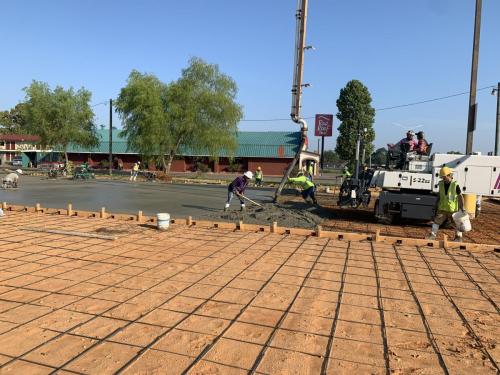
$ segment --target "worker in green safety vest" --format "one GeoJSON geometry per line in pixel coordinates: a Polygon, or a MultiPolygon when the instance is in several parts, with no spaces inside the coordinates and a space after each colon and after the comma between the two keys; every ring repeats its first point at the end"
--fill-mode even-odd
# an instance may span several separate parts
{"type": "Polygon", "coordinates": [[[255,178],[257,188],[262,186],[263,176],[262,168],[259,166],[258,166],[255,173],[255,178]]]}
{"type": "MultiPolygon", "coordinates": [[[[429,235],[428,239],[432,240],[436,239],[439,226],[449,219],[454,223],[452,216],[456,211],[464,211],[464,202],[460,187],[457,182],[453,180],[453,170],[450,168],[445,166],[440,169],[439,175],[442,179],[439,183],[439,194],[437,204],[437,211],[433,221],[431,234],[429,235]]],[[[455,241],[462,242],[462,233],[456,227],[456,232],[455,241]]]]}
{"type": "Polygon", "coordinates": [[[288,183],[292,183],[297,185],[301,187],[302,189],[301,195],[307,203],[310,197],[314,205],[318,203],[315,196],[315,192],[316,188],[314,183],[310,179],[306,177],[302,171],[299,171],[296,178],[288,178],[288,183]]]}
{"type": "Polygon", "coordinates": [[[347,179],[351,177],[352,176],[350,172],[349,171],[348,166],[345,166],[343,170],[342,175],[343,179],[347,179]]]}

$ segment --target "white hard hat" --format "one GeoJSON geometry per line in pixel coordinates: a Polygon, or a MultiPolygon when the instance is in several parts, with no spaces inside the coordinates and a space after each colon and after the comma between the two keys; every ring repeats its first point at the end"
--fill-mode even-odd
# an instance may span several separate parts
{"type": "Polygon", "coordinates": [[[23,174],[23,171],[21,169],[17,169],[16,172],[16,173],[21,174],[23,174]]]}
{"type": "Polygon", "coordinates": [[[253,177],[253,173],[250,171],[248,171],[244,173],[244,176],[248,178],[248,179],[252,179],[253,177]]]}

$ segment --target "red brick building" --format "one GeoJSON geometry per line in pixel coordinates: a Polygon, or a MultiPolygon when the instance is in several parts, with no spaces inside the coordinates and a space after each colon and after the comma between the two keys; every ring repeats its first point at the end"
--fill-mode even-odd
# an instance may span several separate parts
{"type": "MultiPolygon", "coordinates": [[[[248,170],[255,171],[259,165],[262,169],[265,175],[282,175],[294,157],[300,145],[301,132],[238,132],[238,146],[233,159],[223,150],[219,156],[218,162],[213,160],[202,152],[181,147],[179,154],[174,161],[171,168],[172,172],[209,171],[217,173],[226,172],[242,172],[248,170]]],[[[107,130],[100,130],[99,135],[101,142],[96,148],[86,149],[78,147],[69,147],[69,159],[77,164],[85,162],[89,162],[93,167],[106,166],[109,159],[109,134],[107,130]]],[[[136,161],[142,160],[139,154],[127,148],[127,140],[119,135],[119,130],[113,130],[113,160],[121,159],[124,169],[130,169],[136,161]]],[[[317,154],[307,153],[306,158],[317,160],[317,154]]],[[[154,168],[153,164],[148,166],[150,170],[154,168]]]]}

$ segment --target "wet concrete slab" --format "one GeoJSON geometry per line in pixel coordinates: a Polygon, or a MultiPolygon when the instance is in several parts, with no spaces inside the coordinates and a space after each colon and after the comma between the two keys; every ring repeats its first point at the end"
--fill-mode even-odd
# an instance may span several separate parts
{"type": "MultiPolygon", "coordinates": [[[[227,195],[227,187],[223,185],[201,185],[169,184],[153,182],[137,182],[102,180],[76,181],[59,179],[54,181],[43,177],[22,176],[20,182],[20,188],[9,190],[0,190],[0,202],[4,201],[13,204],[28,205],[33,206],[39,202],[43,207],[56,208],[64,208],[68,203],[72,203],[74,209],[96,211],[105,206],[108,212],[127,213],[135,213],[141,209],[145,215],[152,215],[161,212],[167,212],[174,216],[190,216],[197,217],[216,212],[222,211],[227,195]]],[[[269,189],[250,189],[245,194],[250,198],[260,202],[271,202],[275,190],[269,189]]],[[[238,209],[238,200],[233,200],[233,209],[238,209]]]]}

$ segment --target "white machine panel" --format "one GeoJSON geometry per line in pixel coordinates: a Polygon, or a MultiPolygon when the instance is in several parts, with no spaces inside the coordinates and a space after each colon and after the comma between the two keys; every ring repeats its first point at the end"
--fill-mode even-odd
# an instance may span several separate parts
{"type": "Polygon", "coordinates": [[[399,188],[421,190],[432,190],[432,174],[428,173],[417,173],[406,171],[385,171],[382,176],[377,179],[377,186],[385,188],[399,188]]]}
{"type": "Polygon", "coordinates": [[[427,161],[420,161],[416,160],[408,163],[408,167],[409,171],[414,172],[419,172],[423,173],[426,172],[431,172],[428,170],[429,166],[429,162],[427,161]]]}
{"type": "Polygon", "coordinates": [[[433,181],[432,190],[438,193],[439,171],[442,166],[446,165],[454,170],[453,176],[464,193],[476,194],[480,195],[500,197],[500,156],[464,155],[442,154],[435,154],[433,161],[433,181]]]}

